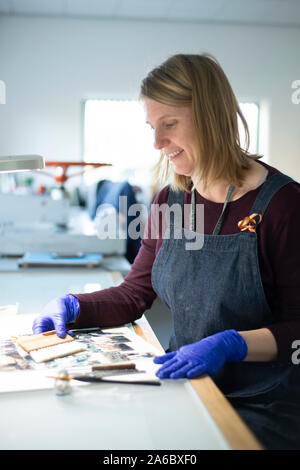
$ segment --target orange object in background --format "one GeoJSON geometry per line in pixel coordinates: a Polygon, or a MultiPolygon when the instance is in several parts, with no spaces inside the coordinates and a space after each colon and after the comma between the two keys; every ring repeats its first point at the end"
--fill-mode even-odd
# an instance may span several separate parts
{"type": "Polygon", "coordinates": [[[50,174],[43,171],[43,173],[53,177],[56,182],[62,184],[66,182],[69,177],[78,176],[84,173],[84,169],[80,172],[75,174],[69,175],[66,174],[69,167],[72,166],[76,166],[98,168],[104,166],[112,166],[111,164],[105,163],[80,162],[60,161],[46,161],[44,166],[50,166],[54,167],[54,174],[50,174]]]}

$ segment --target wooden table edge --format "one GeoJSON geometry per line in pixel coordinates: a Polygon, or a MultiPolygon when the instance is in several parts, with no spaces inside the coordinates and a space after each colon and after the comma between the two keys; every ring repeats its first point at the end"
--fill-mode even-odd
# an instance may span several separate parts
{"type": "Polygon", "coordinates": [[[263,450],[263,447],[255,436],[241,418],[227,399],[213,381],[207,374],[203,376],[189,381],[213,419],[219,428],[230,446],[234,450],[263,450]]]}

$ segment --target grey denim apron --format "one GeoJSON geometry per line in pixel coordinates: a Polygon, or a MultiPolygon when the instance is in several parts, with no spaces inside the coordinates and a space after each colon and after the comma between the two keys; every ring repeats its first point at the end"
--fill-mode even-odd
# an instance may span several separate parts
{"type": "MultiPolygon", "coordinates": [[[[172,220],[168,223],[170,238],[164,238],[152,268],[152,285],[154,290],[171,310],[173,319],[173,331],[171,336],[169,350],[175,350],[183,345],[193,343],[215,333],[229,329],[240,331],[258,329],[274,322],[273,316],[266,300],[260,274],[257,247],[257,232],[245,231],[230,235],[219,235],[220,223],[213,235],[204,234],[204,243],[202,248],[197,250],[186,250],[186,243],[191,243],[191,231],[181,227],[180,238],[172,220]]],[[[282,364],[275,362],[243,362],[241,363],[228,363],[212,378],[242,417],[267,449],[289,449],[300,448],[300,370],[297,366],[282,364]]],[[[279,189],[293,180],[284,174],[277,173],[266,180],[262,186],[249,214],[256,213],[263,215],[271,199],[279,189]]],[[[168,207],[175,203],[181,205],[183,212],[183,192],[169,191],[168,207]]]]}

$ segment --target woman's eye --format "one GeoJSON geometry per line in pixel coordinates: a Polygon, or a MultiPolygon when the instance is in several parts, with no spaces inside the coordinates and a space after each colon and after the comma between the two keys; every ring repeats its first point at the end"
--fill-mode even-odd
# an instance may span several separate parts
{"type": "Polygon", "coordinates": [[[166,122],[165,127],[169,129],[170,128],[174,127],[175,125],[175,123],[173,122],[171,123],[167,123],[166,122]]]}

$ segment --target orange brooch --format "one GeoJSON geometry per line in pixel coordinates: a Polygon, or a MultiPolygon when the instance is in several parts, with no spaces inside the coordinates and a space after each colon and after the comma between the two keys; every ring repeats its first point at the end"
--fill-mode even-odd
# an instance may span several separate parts
{"type": "Polygon", "coordinates": [[[252,232],[256,232],[256,228],[259,223],[260,223],[262,219],[262,215],[258,213],[254,213],[249,216],[246,217],[238,222],[238,226],[242,232],[243,231],[248,230],[252,232]]]}

